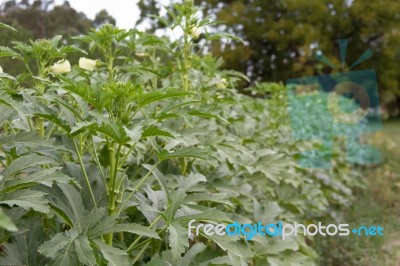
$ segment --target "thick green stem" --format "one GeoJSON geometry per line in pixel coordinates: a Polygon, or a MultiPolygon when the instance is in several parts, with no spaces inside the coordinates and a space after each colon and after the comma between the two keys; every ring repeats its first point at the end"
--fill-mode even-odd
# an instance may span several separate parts
{"type": "MultiPolygon", "coordinates": [[[[118,170],[118,162],[120,150],[120,145],[118,149],[117,154],[115,152],[114,143],[107,140],[107,147],[109,154],[109,180],[107,188],[108,192],[109,199],[108,206],[108,214],[113,215],[115,211],[115,194],[114,189],[116,177],[118,170]]],[[[104,55],[107,63],[108,75],[109,81],[112,81],[114,77],[114,68],[113,64],[114,60],[113,55],[112,46],[110,45],[107,50],[104,50],[104,55]]],[[[111,233],[106,236],[106,243],[111,246],[113,245],[113,233],[111,233]]],[[[109,111],[109,114],[112,114],[112,111],[109,111]]]]}
{"type": "Polygon", "coordinates": [[[117,151],[114,155],[116,158],[114,165],[113,175],[111,180],[110,181],[111,186],[111,190],[110,199],[111,207],[109,210],[112,212],[109,214],[114,214],[116,202],[115,201],[115,186],[118,172],[120,153],[121,149],[121,145],[119,145],[117,151]]]}
{"type": "MultiPolygon", "coordinates": [[[[107,188],[108,192],[109,199],[108,206],[108,214],[111,215],[114,213],[114,207],[115,209],[114,200],[114,188],[112,184],[115,182],[114,179],[115,163],[116,165],[115,156],[114,143],[109,143],[111,142],[107,141],[107,147],[109,155],[109,180],[107,188]]],[[[106,236],[106,242],[107,244],[112,246],[113,234],[111,233],[106,236]]]]}
{"type": "Polygon", "coordinates": [[[114,73],[114,69],[113,65],[114,61],[112,48],[110,45],[108,52],[106,56],[107,60],[107,65],[109,77],[110,82],[112,79],[113,81],[114,73]]]}
{"type": "MultiPolygon", "coordinates": [[[[110,179],[108,188],[109,190],[109,198],[108,211],[109,215],[113,215],[115,212],[116,207],[115,192],[116,188],[115,188],[118,171],[120,154],[121,150],[121,145],[118,146],[117,151],[115,154],[113,144],[111,150],[110,155],[110,179]]],[[[111,232],[107,237],[107,244],[112,245],[113,234],[111,232]]]]}

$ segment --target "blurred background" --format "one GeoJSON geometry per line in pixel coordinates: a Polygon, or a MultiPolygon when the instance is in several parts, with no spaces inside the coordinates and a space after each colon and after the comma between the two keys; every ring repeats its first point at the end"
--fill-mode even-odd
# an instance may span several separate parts
{"type": "MultiPolygon", "coordinates": [[[[201,16],[208,16],[221,23],[208,31],[217,30],[233,34],[243,39],[244,43],[221,40],[213,42],[206,50],[224,59],[223,68],[237,70],[250,77],[251,83],[244,82],[237,88],[246,94],[246,89],[260,82],[278,82],[286,83],[286,79],[349,71],[350,67],[369,47],[372,51],[374,56],[351,70],[375,69],[377,73],[382,115],[385,120],[383,130],[371,136],[370,140],[384,152],[384,163],[377,167],[364,169],[362,174],[369,180],[370,189],[358,192],[358,204],[347,211],[347,218],[349,222],[360,224],[380,224],[391,233],[385,239],[369,238],[356,242],[344,239],[327,239],[317,242],[322,244],[317,248],[324,258],[320,265],[379,265],[375,262],[385,261],[385,265],[400,265],[400,201],[398,195],[400,187],[400,119],[400,1],[394,0],[203,0],[196,0],[195,4],[204,6],[205,13],[201,16]],[[341,63],[337,39],[349,38],[346,64],[341,63]],[[334,69],[316,60],[316,55],[322,52],[338,68],[334,69]]],[[[28,41],[29,39],[48,38],[62,34],[67,43],[70,37],[85,33],[90,29],[108,23],[127,29],[136,28],[155,32],[160,35],[174,36],[150,15],[165,15],[164,5],[170,5],[179,1],[169,0],[78,0],[62,1],[2,0],[0,6],[0,21],[16,28],[19,32],[7,31],[0,31],[0,45],[9,46],[12,41],[28,41]]],[[[8,73],[18,74],[22,67],[13,61],[1,58],[0,64],[8,73]]]]}

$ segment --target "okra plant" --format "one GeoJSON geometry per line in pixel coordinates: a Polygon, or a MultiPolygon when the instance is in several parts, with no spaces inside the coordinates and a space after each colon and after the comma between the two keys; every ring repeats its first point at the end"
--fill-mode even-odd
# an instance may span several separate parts
{"type": "MultiPolygon", "coordinates": [[[[51,39],[33,40],[28,43],[14,42],[12,47],[0,47],[0,56],[12,58],[25,64],[25,72],[13,77],[4,69],[0,76],[1,175],[0,184],[1,265],[184,265],[288,265],[293,262],[314,263],[315,255],[304,237],[288,240],[256,237],[254,241],[246,241],[239,237],[197,235],[188,234],[187,224],[191,220],[213,223],[272,221],[278,219],[289,221],[306,221],[330,212],[340,198],[342,203],[348,201],[351,171],[344,177],[335,170],[305,171],[297,166],[294,160],[300,144],[291,141],[288,118],[284,101],[284,87],[278,84],[267,84],[254,88],[273,95],[271,99],[254,98],[240,94],[234,88],[235,82],[246,77],[233,71],[219,70],[222,62],[207,53],[207,45],[220,37],[241,41],[228,34],[214,32],[212,20],[203,17],[191,0],[168,8],[167,16],[158,18],[174,32],[181,30],[180,38],[162,37],[135,30],[123,30],[107,24],[73,39],[72,44],[58,36],[51,39]],[[68,61],[72,54],[80,54],[79,62],[68,61]],[[331,184],[320,179],[321,175],[333,179],[331,184]]],[[[10,26],[2,25],[7,30],[13,30],[10,26]]]]}

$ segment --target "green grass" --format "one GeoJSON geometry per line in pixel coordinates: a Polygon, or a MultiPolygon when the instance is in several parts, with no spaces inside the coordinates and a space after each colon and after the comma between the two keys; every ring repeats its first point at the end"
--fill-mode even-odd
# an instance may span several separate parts
{"type": "Polygon", "coordinates": [[[383,156],[383,161],[381,165],[371,168],[360,170],[367,181],[367,190],[355,191],[356,199],[351,207],[344,211],[343,222],[348,222],[351,226],[370,225],[381,225],[384,229],[384,237],[358,237],[354,236],[342,237],[320,238],[316,239],[316,247],[320,255],[320,265],[341,266],[359,265],[372,266],[376,265],[389,266],[396,266],[400,265],[400,161],[400,120],[395,120],[384,123],[382,131],[370,136],[370,142],[381,149],[383,156]]]}

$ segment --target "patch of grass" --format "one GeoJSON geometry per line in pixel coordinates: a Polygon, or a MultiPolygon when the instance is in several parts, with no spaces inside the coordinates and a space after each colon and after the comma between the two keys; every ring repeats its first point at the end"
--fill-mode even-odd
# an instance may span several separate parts
{"type": "Polygon", "coordinates": [[[363,265],[368,266],[378,265],[391,266],[396,266],[400,265],[400,178],[400,120],[396,120],[385,123],[382,131],[372,135],[370,138],[370,143],[381,149],[383,157],[382,164],[378,166],[361,170],[367,181],[367,190],[354,191],[356,199],[351,207],[344,211],[342,221],[348,223],[352,226],[357,227],[363,225],[370,226],[375,225],[379,225],[384,228],[384,236],[380,237],[356,236],[352,235],[345,237],[332,237],[326,238],[320,237],[315,240],[316,248],[320,256],[320,265],[337,266],[363,265]]]}

